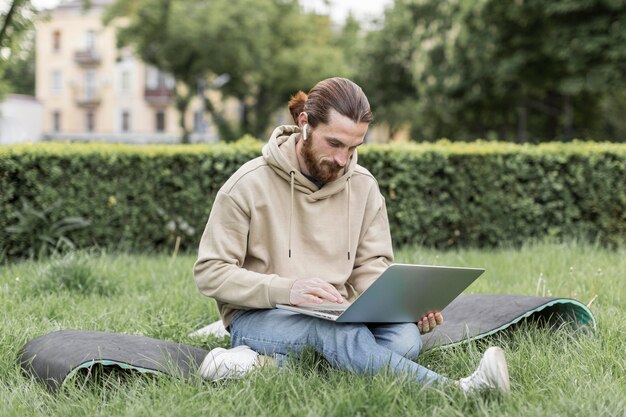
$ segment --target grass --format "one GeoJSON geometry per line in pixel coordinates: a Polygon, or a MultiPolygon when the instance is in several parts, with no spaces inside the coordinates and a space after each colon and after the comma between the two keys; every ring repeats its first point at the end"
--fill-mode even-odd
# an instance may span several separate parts
{"type": "Polygon", "coordinates": [[[311,355],[281,371],[269,367],[238,381],[211,383],[196,380],[188,383],[166,376],[150,376],[100,371],[88,378],[79,374],[57,394],[50,394],[38,383],[24,377],[15,361],[18,351],[28,340],[59,329],[84,329],[138,334],[210,348],[228,345],[228,341],[211,338],[192,340],[186,334],[218,318],[215,304],[198,294],[191,273],[193,256],[138,256],[82,252],[63,259],[1,266],[0,275],[0,416],[136,416],[158,415],[191,416],[221,415],[280,416],[349,416],[410,415],[463,416],[626,415],[626,376],[625,251],[604,249],[591,245],[572,242],[564,244],[536,243],[518,249],[441,251],[409,247],[396,252],[397,262],[486,267],[487,272],[467,291],[573,297],[586,304],[595,297],[591,308],[598,322],[597,332],[591,336],[565,329],[553,330],[526,325],[483,341],[424,353],[418,361],[443,375],[459,378],[472,372],[488,344],[502,345],[508,357],[513,391],[508,397],[493,396],[464,398],[457,390],[425,388],[385,375],[363,377],[331,369],[311,355]]]}

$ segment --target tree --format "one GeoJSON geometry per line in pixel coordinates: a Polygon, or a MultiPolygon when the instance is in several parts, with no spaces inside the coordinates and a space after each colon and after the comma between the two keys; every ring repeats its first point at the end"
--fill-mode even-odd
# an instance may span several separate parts
{"type": "Polygon", "coordinates": [[[8,92],[18,94],[35,95],[35,57],[34,32],[29,32],[24,38],[19,50],[15,52],[11,52],[10,57],[5,61],[4,72],[1,77],[1,82],[5,84],[8,92]]]}
{"type": "MultiPolygon", "coordinates": [[[[519,141],[553,139],[567,139],[589,132],[588,126],[603,126],[602,120],[612,113],[605,108],[615,99],[605,99],[626,86],[626,2],[597,0],[556,0],[548,2],[537,0],[398,0],[385,16],[383,30],[372,34],[368,45],[372,51],[378,74],[392,74],[390,78],[404,81],[396,103],[402,103],[407,96],[416,103],[412,126],[413,136],[431,138],[446,136],[457,140],[484,137],[519,141]],[[396,74],[409,74],[408,78],[396,74]]],[[[382,102],[385,116],[393,123],[394,102],[390,99],[382,102]]]]}
{"type": "Polygon", "coordinates": [[[579,128],[596,123],[591,116],[600,114],[596,111],[603,96],[626,84],[626,1],[586,0],[562,0],[546,2],[534,0],[500,2],[492,0],[486,3],[483,14],[486,24],[494,27],[497,47],[494,54],[499,64],[499,77],[509,84],[520,96],[519,105],[524,112],[533,110],[545,119],[544,125],[538,128],[546,137],[571,139],[579,128]]]}
{"type": "Polygon", "coordinates": [[[8,92],[15,92],[29,94],[34,93],[34,80],[33,29],[32,20],[36,11],[29,0],[13,0],[8,4],[8,8],[0,14],[2,21],[0,31],[0,98],[8,92]]]}
{"type": "Polygon", "coordinates": [[[419,94],[418,117],[420,124],[412,126],[412,134],[418,137],[432,138],[445,137],[464,140],[495,135],[503,141],[510,137],[508,128],[515,121],[515,107],[516,99],[497,76],[493,52],[495,48],[493,28],[485,25],[480,13],[483,2],[479,0],[448,0],[439,2],[426,1],[408,2],[415,27],[412,40],[417,46],[411,60],[411,73],[419,94]]]}
{"type": "Polygon", "coordinates": [[[181,115],[181,124],[184,128],[184,113],[193,95],[197,93],[199,86],[208,85],[219,75],[228,73],[229,81],[219,89],[224,97],[235,97],[241,104],[241,115],[238,129],[232,127],[218,110],[219,106],[201,89],[206,108],[220,128],[220,136],[224,139],[233,139],[245,133],[261,136],[265,134],[272,114],[279,106],[284,105],[291,94],[297,90],[312,85],[321,78],[348,72],[340,48],[330,45],[332,34],[329,17],[303,14],[297,0],[214,0],[209,2],[201,0],[118,0],[108,12],[106,21],[111,22],[114,18],[125,17],[128,21],[117,31],[121,44],[133,46],[143,60],[173,75],[180,84],[177,101],[181,115]]]}
{"type": "Polygon", "coordinates": [[[29,0],[14,0],[9,3],[9,7],[6,11],[1,13],[2,19],[2,25],[0,28],[0,48],[11,47],[11,42],[19,38],[19,36],[29,28],[31,23],[29,19],[29,12],[33,10],[29,0]]]}
{"type": "Polygon", "coordinates": [[[385,11],[383,26],[367,33],[363,48],[360,53],[359,65],[356,70],[355,81],[364,88],[375,112],[376,121],[385,122],[389,128],[389,136],[393,137],[398,130],[408,123],[413,122],[416,115],[416,110],[418,94],[411,72],[411,61],[417,47],[413,40],[414,19],[409,17],[408,3],[402,2],[396,2],[394,6],[385,11]]]}

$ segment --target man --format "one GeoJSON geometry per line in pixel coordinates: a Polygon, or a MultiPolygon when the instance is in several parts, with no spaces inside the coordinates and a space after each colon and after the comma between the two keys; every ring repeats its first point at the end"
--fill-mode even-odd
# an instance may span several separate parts
{"type": "Polygon", "coordinates": [[[300,92],[289,101],[289,109],[296,125],[279,127],[275,129],[261,156],[243,165],[223,186],[218,193],[200,243],[198,259],[194,267],[196,283],[203,294],[216,299],[224,325],[230,330],[233,350],[215,349],[209,353],[201,367],[202,376],[212,379],[242,375],[258,363],[258,353],[275,359],[279,367],[287,356],[297,356],[306,347],[313,347],[335,367],[361,373],[374,373],[386,369],[401,375],[409,375],[418,383],[454,383],[465,391],[488,389],[509,390],[508,372],[502,349],[488,348],[477,371],[471,376],[460,381],[451,381],[413,362],[421,350],[420,332],[427,332],[444,321],[440,313],[430,314],[415,323],[373,325],[337,323],[273,308],[278,304],[300,304],[341,303],[352,300],[369,286],[394,260],[385,202],[371,173],[357,164],[357,148],[363,143],[372,115],[368,101],[361,88],[351,81],[343,78],[331,78],[320,82],[307,94],[300,92]]]}

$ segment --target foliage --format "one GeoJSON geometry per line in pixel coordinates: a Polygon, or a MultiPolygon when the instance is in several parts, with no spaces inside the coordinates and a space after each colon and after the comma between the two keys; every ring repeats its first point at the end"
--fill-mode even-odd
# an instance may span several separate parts
{"type": "Polygon", "coordinates": [[[1,76],[0,83],[5,84],[7,91],[14,94],[35,95],[35,55],[34,32],[30,32],[28,35],[24,36],[23,41],[19,49],[11,54],[4,64],[4,71],[1,76]]]}
{"type": "Polygon", "coordinates": [[[293,93],[331,75],[346,74],[347,68],[340,47],[332,45],[333,34],[329,17],[303,13],[297,0],[190,1],[174,0],[117,0],[108,11],[107,22],[118,18],[127,18],[128,22],[120,27],[118,35],[121,44],[133,46],[143,60],[171,74],[186,87],[178,92],[182,110],[200,88],[207,110],[218,125],[222,140],[233,140],[245,133],[264,137],[273,112],[285,103],[293,93]],[[229,81],[219,88],[223,98],[233,97],[239,100],[242,106],[239,130],[226,122],[220,110],[223,106],[213,101],[206,91],[220,74],[227,74],[229,81]]]}
{"type": "Polygon", "coordinates": [[[1,11],[0,16],[2,19],[2,26],[0,26],[0,48],[11,47],[15,41],[19,39],[23,33],[30,29],[32,23],[30,18],[34,10],[30,0],[12,0],[9,4],[5,5],[6,9],[1,11]]]}
{"type": "Polygon", "coordinates": [[[594,124],[599,98],[611,92],[617,87],[626,87],[626,2],[620,1],[615,2],[600,0],[560,0],[547,3],[539,0],[528,0],[520,4],[492,1],[485,4],[482,16],[494,39],[495,49],[493,53],[497,80],[506,90],[501,93],[519,96],[518,105],[528,112],[534,111],[535,117],[543,118],[545,124],[541,130],[544,136],[571,139],[576,133],[575,126],[582,128],[594,124]]]}
{"type": "Polygon", "coordinates": [[[407,17],[407,11],[403,2],[396,2],[394,7],[390,7],[385,10],[383,26],[366,34],[366,41],[360,50],[362,64],[355,72],[355,81],[362,86],[368,97],[377,121],[385,122],[389,127],[390,136],[394,135],[403,125],[414,123],[417,112],[417,93],[411,72],[412,58],[419,45],[412,40],[412,34],[414,30],[414,22],[407,17]]]}
{"type": "Polygon", "coordinates": [[[32,19],[36,12],[30,0],[13,0],[1,10],[0,17],[1,25],[0,34],[0,101],[3,95],[10,92],[22,94],[34,94],[34,88],[34,37],[32,19]]]}
{"type": "Polygon", "coordinates": [[[599,112],[604,115],[605,120],[601,121],[601,126],[607,133],[607,137],[613,141],[626,142],[626,118],[623,117],[626,113],[626,87],[613,90],[602,97],[599,102],[599,112]]]}
{"type": "MultiPolygon", "coordinates": [[[[79,216],[70,216],[57,218],[63,202],[60,198],[50,205],[40,210],[35,208],[26,200],[22,198],[22,209],[9,214],[17,222],[3,229],[11,236],[9,240],[19,242],[18,246],[25,247],[29,258],[42,257],[75,249],[75,244],[68,236],[74,231],[90,226],[89,221],[79,216]]],[[[14,252],[11,247],[5,248],[0,247],[0,254],[7,249],[6,255],[12,256],[24,254],[14,252]]]]}
{"type": "Polygon", "coordinates": [[[624,140],[615,134],[619,126],[605,109],[607,102],[603,98],[626,87],[626,3],[597,0],[560,0],[548,2],[537,0],[450,0],[438,1],[416,0],[398,0],[386,13],[383,27],[371,33],[364,54],[366,64],[361,71],[366,91],[374,91],[374,101],[382,106],[379,110],[382,119],[394,125],[402,121],[410,121],[413,136],[430,138],[449,137],[461,140],[478,137],[520,141],[542,141],[549,138],[570,140],[575,137],[597,137],[624,140]],[[390,93],[380,89],[380,83],[400,86],[401,92],[394,101],[395,89],[390,93]],[[399,109],[411,109],[410,114],[395,113],[399,109]]]}
{"type": "MultiPolygon", "coordinates": [[[[585,143],[529,145],[522,146],[498,143],[443,143],[394,146],[369,144],[359,151],[359,162],[374,174],[386,199],[393,238],[397,244],[414,243],[444,247],[519,244],[532,237],[551,236],[558,238],[577,236],[598,240],[606,244],[619,244],[626,236],[623,221],[626,193],[622,184],[626,174],[626,145],[585,143]]],[[[69,216],[89,217],[91,227],[72,230],[72,241],[79,247],[96,245],[126,249],[149,250],[172,250],[179,242],[181,250],[196,248],[217,191],[230,175],[244,163],[260,154],[261,143],[248,138],[232,145],[147,146],[49,143],[7,146],[0,150],[0,231],[8,227],[22,197],[36,206],[47,207],[62,197],[64,205],[55,209],[54,222],[69,216]]],[[[34,244],[10,234],[3,237],[0,246],[12,256],[29,254],[34,244]]]]}
{"type": "Polygon", "coordinates": [[[626,192],[621,184],[626,172],[626,148],[622,145],[581,143],[565,144],[549,143],[536,146],[520,146],[480,142],[470,144],[441,142],[433,145],[373,146],[361,155],[360,162],[371,170],[378,180],[381,190],[386,197],[394,241],[398,243],[420,243],[442,247],[467,246],[495,246],[503,244],[520,244],[530,237],[547,236],[561,237],[579,235],[613,244],[624,240],[625,233],[623,218],[626,201],[626,192]]]}

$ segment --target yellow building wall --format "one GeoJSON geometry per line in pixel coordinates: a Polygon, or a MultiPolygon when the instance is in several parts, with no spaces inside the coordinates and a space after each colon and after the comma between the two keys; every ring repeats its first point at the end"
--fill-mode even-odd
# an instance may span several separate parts
{"type": "Polygon", "coordinates": [[[36,24],[36,97],[44,106],[43,131],[54,135],[54,111],[61,114],[60,134],[87,134],[87,113],[92,110],[94,117],[94,134],[122,134],[122,112],[127,111],[130,115],[130,134],[141,135],[157,134],[179,136],[178,113],[172,104],[162,107],[150,105],[144,97],[147,72],[146,65],[134,56],[130,50],[117,50],[115,28],[111,26],[103,26],[101,19],[103,9],[97,6],[86,11],[81,8],[61,5],[45,14],[36,24]],[[77,62],[75,54],[87,51],[87,34],[90,30],[95,34],[94,51],[100,61],[87,65],[77,62]],[[86,71],[95,72],[94,92],[97,104],[90,108],[80,104],[86,94],[86,71]],[[165,132],[156,132],[156,113],[159,109],[165,112],[165,132]],[[54,89],[53,80],[55,70],[61,73],[61,89],[54,89]],[[123,90],[123,69],[128,71],[129,89],[123,90]],[[60,34],[59,49],[55,50],[54,45],[55,33],[60,34]]]}

